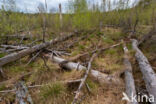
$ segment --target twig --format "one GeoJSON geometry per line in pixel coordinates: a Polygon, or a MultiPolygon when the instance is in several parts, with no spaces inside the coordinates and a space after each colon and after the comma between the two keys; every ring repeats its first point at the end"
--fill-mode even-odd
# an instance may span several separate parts
{"type": "Polygon", "coordinates": [[[0,73],[3,78],[5,78],[6,77],[3,71],[2,67],[0,67],[0,73]]]}
{"type": "Polygon", "coordinates": [[[38,39],[29,44],[28,45],[30,48],[33,44],[34,46],[34,42],[35,43],[43,40],[40,39],[38,39]]]}
{"type": "Polygon", "coordinates": [[[19,44],[23,44],[22,43],[25,37],[25,35],[24,35],[21,40],[19,44]]]}
{"type": "Polygon", "coordinates": [[[44,64],[48,70],[50,70],[49,66],[48,66],[44,57],[45,56],[41,56],[42,60],[43,58],[44,64]]]}
{"type": "Polygon", "coordinates": [[[88,84],[86,82],[85,84],[87,89],[90,94],[91,92],[91,90],[88,84]]]}
{"type": "Polygon", "coordinates": [[[38,55],[43,51],[41,50],[34,56],[33,56],[25,66],[29,65],[31,62],[35,60],[38,55]]]}

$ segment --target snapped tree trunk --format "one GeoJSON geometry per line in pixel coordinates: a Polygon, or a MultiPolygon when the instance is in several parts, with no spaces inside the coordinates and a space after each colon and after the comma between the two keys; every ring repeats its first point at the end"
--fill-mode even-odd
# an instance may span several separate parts
{"type": "MultiPolygon", "coordinates": [[[[124,62],[123,62],[125,66],[125,79],[126,89],[126,93],[131,100],[132,93],[133,95],[137,95],[136,92],[134,80],[132,73],[132,68],[131,64],[129,60],[128,53],[129,55],[128,48],[126,46],[125,42],[123,45],[124,55],[124,62]]],[[[127,104],[139,104],[136,102],[127,102],[127,104]]]]}
{"type": "Polygon", "coordinates": [[[13,53],[8,55],[1,58],[0,59],[0,66],[2,66],[11,62],[15,61],[28,55],[32,53],[48,47],[57,43],[68,39],[69,38],[73,37],[75,34],[74,33],[67,36],[61,38],[57,38],[53,40],[49,41],[51,42],[42,43],[38,45],[36,45],[27,49],[25,49],[17,53],[13,53]]]}
{"type": "MultiPolygon", "coordinates": [[[[155,100],[156,98],[156,75],[151,66],[148,60],[141,51],[138,47],[138,41],[134,39],[133,38],[132,43],[133,48],[136,52],[135,56],[139,64],[140,69],[143,75],[144,80],[146,85],[147,90],[149,94],[150,95],[154,96],[155,100]]],[[[156,99],[155,102],[152,104],[156,104],[156,99]]]]}
{"type": "MultiPolygon", "coordinates": [[[[63,65],[61,65],[64,69],[71,70],[87,70],[87,68],[86,67],[81,65],[78,63],[70,62],[66,60],[59,57],[54,56],[46,54],[45,56],[49,58],[50,58],[50,60],[56,63],[61,64],[63,65]]],[[[112,83],[116,84],[120,84],[120,79],[118,77],[111,75],[109,75],[105,74],[93,69],[91,69],[91,72],[90,72],[92,76],[95,80],[99,81],[99,83],[104,84],[102,83],[112,84],[112,83]]]]}

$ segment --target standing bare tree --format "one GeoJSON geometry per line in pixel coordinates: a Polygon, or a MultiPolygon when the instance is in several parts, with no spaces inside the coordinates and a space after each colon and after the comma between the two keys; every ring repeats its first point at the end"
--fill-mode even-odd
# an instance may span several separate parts
{"type": "Polygon", "coordinates": [[[62,14],[62,6],[60,2],[59,6],[59,10],[60,20],[60,28],[62,29],[63,24],[63,20],[61,19],[63,19],[62,14]]]}
{"type": "Polygon", "coordinates": [[[41,15],[42,19],[42,26],[43,36],[42,34],[43,38],[42,36],[42,41],[45,42],[45,38],[46,30],[46,18],[47,8],[47,4],[46,0],[45,1],[45,5],[41,3],[38,5],[38,9],[41,15]]]}

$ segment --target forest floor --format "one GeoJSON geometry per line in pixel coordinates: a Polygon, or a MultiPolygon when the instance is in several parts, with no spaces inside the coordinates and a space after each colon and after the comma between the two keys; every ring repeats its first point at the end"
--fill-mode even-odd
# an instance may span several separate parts
{"type": "MultiPolygon", "coordinates": [[[[69,104],[73,101],[74,93],[77,89],[79,85],[77,83],[73,85],[61,83],[61,81],[81,79],[84,75],[84,71],[65,71],[60,68],[58,64],[53,63],[47,59],[46,62],[48,67],[45,66],[44,62],[41,57],[38,57],[32,62],[28,65],[27,64],[31,57],[27,56],[15,62],[6,65],[3,68],[6,78],[0,78],[0,91],[6,90],[14,88],[14,84],[21,80],[25,81],[27,86],[34,85],[43,85],[42,87],[28,88],[33,101],[36,104],[69,104]],[[25,76],[21,78],[22,74],[25,76]],[[31,73],[27,75],[24,74],[31,73]]],[[[50,49],[61,51],[59,50],[63,50],[71,54],[69,56],[60,56],[65,59],[69,60],[81,54],[92,51],[96,49],[108,47],[115,44],[121,42],[121,39],[126,39],[126,34],[123,34],[120,28],[104,28],[101,32],[95,31],[91,33],[80,34],[79,37],[74,37],[55,45],[50,49]],[[68,48],[68,47],[73,41],[79,41],[72,46],[74,47],[68,48]],[[80,38],[85,35],[87,36],[83,39],[80,38]]],[[[122,101],[123,93],[124,91],[125,93],[124,75],[120,74],[121,84],[101,84],[96,81],[89,75],[86,82],[92,92],[88,92],[87,88],[85,86],[81,94],[81,103],[84,104],[126,104],[126,102],[122,101]]],[[[97,70],[103,73],[110,74],[115,74],[117,75],[124,70],[124,66],[123,61],[124,53],[122,45],[109,49],[108,49],[100,54],[99,56],[95,58],[92,64],[92,68],[97,70]]],[[[135,81],[136,87],[137,92],[143,93],[147,93],[144,82],[142,78],[142,75],[139,68],[134,56],[134,52],[131,45],[130,40],[127,44],[130,54],[130,60],[132,64],[133,68],[133,73],[135,81]]],[[[140,48],[147,57],[153,68],[156,72],[156,37],[154,36],[147,42],[142,44],[140,48]]],[[[9,104],[15,102],[15,92],[10,92],[8,93],[0,93],[0,104],[8,104],[5,102],[10,102],[9,104]]],[[[73,61],[82,63],[85,67],[92,54],[88,54],[73,61]]],[[[146,33],[150,30],[144,26],[140,26],[139,29],[142,33],[146,33]]],[[[137,36],[139,39],[142,35],[137,34],[137,36]]],[[[4,54],[0,54],[0,58],[4,56],[4,54]]]]}

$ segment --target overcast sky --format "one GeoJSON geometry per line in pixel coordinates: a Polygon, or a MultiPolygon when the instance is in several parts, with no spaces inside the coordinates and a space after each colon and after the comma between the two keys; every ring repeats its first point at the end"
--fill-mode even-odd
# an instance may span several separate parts
{"type": "MultiPolygon", "coordinates": [[[[33,13],[38,11],[37,6],[38,8],[39,3],[43,3],[46,1],[44,0],[15,0],[16,2],[17,7],[19,8],[21,12],[29,12],[33,13]]],[[[64,13],[66,11],[65,7],[66,8],[68,1],[69,0],[47,0],[48,10],[52,8],[58,9],[59,2],[60,4],[61,2],[63,9],[64,13]]],[[[100,4],[102,0],[88,0],[88,1],[100,4]]],[[[3,0],[0,0],[0,8],[2,4],[2,2],[3,0]]],[[[130,0],[131,2],[131,4],[135,1],[137,0],[130,0]]],[[[110,0],[112,1],[114,0],[110,0]]]]}

